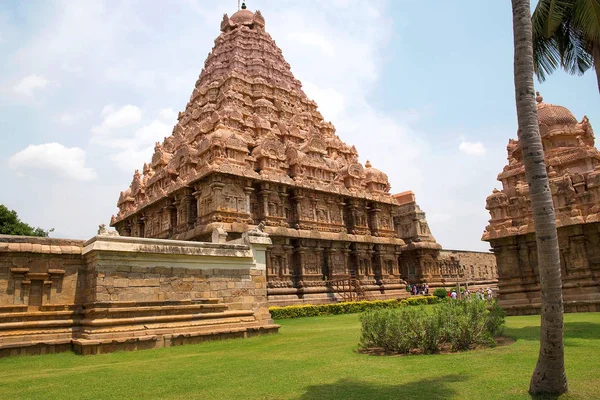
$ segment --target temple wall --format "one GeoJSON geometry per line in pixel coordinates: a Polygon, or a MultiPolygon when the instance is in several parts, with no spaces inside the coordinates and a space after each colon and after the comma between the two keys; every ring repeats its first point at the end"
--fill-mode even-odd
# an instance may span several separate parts
{"type": "Polygon", "coordinates": [[[83,242],[70,240],[42,238],[19,237],[0,235],[0,306],[6,306],[10,305],[38,307],[42,304],[47,305],[73,304],[82,301],[84,297],[85,277],[84,264],[81,254],[83,242]]]}
{"type": "MultiPolygon", "coordinates": [[[[600,223],[574,225],[558,228],[559,243],[561,260],[561,273],[563,284],[563,296],[565,312],[600,311],[600,223]]],[[[537,247],[534,233],[490,240],[492,247],[497,259],[499,279],[499,303],[510,315],[536,314],[540,312],[541,302],[541,297],[537,259],[537,247]]]]}
{"type": "Polygon", "coordinates": [[[263,313],[266,306],[266,285],[265,266],[263,261],[261,269],[257,269],[257,262],[249,246],[237,244],[222,244],[114,237],[102,238],[102,243],[88,242],[83,252],[88,268],[96,276],[94,297],[87,299],[88,302],[131,302],[174,301],[208,299],[227,304],[230,309],[245,309],[263,313]],[[138,255],[145,252],[144,257],[138,255]]]}
{"type": "Polygon", "coordinates": [[[98,236],[85,243],[44,238],[0,236],[0,356],[73,350],[83,354],[92,354],[121,350],[133,350],[192,343],[216,338],[241,337],[278,330],[269,316],[267,300],[265,250],[271,242],[268,237],[247,235],[236,244],[223,244],[102,236],[98,236]]]}
{"type": "Polygon", "coordinates": [[[496,284],[498,280],[498,274],[495,255],[490,252],[481,252],[443,249],[440,253],[440,258],[448,258],[455,257],[461,270],[462,280],[469,283],[469,285],[484,285],[490,283],[496,284]]]}

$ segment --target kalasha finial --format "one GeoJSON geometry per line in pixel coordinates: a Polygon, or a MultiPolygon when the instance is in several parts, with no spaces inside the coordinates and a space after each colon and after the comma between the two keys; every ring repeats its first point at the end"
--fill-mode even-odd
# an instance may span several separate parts
{"type": "Polygon", "coordinates": [[[541,96],[539,91],[537,92],[536,93],[536,100],[538,104],[542,103],[543,101],[543,97],[541,96]]]}
{"type": "Polygon", "coordinates": [[[242,6],[241,7],[243,10],[247,9],[246,3],[244,2],[242,2],[242,6]]]}
{"type": "Polygon", "coordinates": [[[371,168],[372,166],[371,162],[368,160],[367,160],[365,164],[366,169],[367,168],[371,168]]]}

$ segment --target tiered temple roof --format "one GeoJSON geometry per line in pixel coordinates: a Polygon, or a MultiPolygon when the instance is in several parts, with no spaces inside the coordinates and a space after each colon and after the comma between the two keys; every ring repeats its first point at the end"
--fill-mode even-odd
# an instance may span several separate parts
{"type": "MultiPolygon", "coordinates": [[[[579,123],[574,115],[565,107],[544,103],[538,92],[537,99],[538,121],[544,149],[546,163],[556,214],[557,227],[600,221],[600,154],[594,145],[594,136],[592,126],[586,116],[579,123]]],[[[495,189],[487,199],[486,208],[490,211],[491,219],[483,234],[482,240],[489,240],[534,232],[534,228],[529,196],[529,187],[526,180],[520,141],[511,139],[507,146],[508,164],[498,176],[503,186],[502,190],[495,189]]]]}
{"type": "Polygon", "coordinates": [[[119,213],[110,221],[113,225],[142,210],[157,201],[195,183],[207,175],[217,172],[253,179],[394,204],[395,200],[389,194],[390,187],[387,176],[367,162],[365,166],[358,162],[358,154],[356,148],[345,143],[337,136],[333,124],[324,120],[317,108],[317,104],[306,96],[299,81],[293,75],[280,50],[265,29],[265,21],[261,13],[242,9],[229,17],[225,15],[221,24],[221,33],[208,57],[185,110],[180,113],[172,135],[157,143],[151,162],[144,165],[141,173],[136,169],[130,187],[122,193],[118,201],[119,213]]]}

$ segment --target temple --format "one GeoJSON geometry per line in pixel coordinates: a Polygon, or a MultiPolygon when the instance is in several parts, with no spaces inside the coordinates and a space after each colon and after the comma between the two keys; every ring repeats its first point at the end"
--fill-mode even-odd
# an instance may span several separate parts
{"type": "Polygon", "coordinates": [[[121,193],[118,202],[119,213],[110,221],[122,236],[202,241],[210,240],[216,230],[221,241],[234,240],[250,228],[258,227],[269,235],[273,242],[267,251],[267,275],[270,304],[335,300],[334,285],[350,278],[367,293],[387,297],[405,294],[405,283],[426,282],[443,285],[443,264],[438,260],[441,247],[432,236],[423,212],[417,206],[412,191],[391,196],[388,176],[367,161],[363,166],[359,161],[357,149],[341,140],[332,124],[324,120],[315,103],[307,97],[271,36],[265,30],[265,20],[259,10],[255,13],[244,8],[221,22],[221,29],[184,111],[180,113],[172,135],[157,143],[150,163],[144,165],[141,173],[136,170],[130,187],[121,193]]]}
{"type": "MultiPolygon", "coordinates": [[[[564,107],[545,103],[538,92],[537,99],[537,110],[546,163],[555,210],[559,241],[565,311],[600,311],[600,280],[598,273],[600,265],[600,154],[595,147],[592,126],[586,116],[579,123],[572,113],[564,107]]],[[[528,314],[540,312],[541,299],[537,261],[536,241],[520,141],[510,139],[507,147],[508,164],[497,177],[504,189],[494,191],[486,200],[491,219],[483,234],[482,240],[489,241],[497,258],[500,303],[510,314],[528,314]]]]}
{"type": "Polygon", "coordinates": [[[490,288],[497,282],[494,254],[443,250],[432,234],[412,191],[391,195],[387,174],[375,169],[369,161],[361,165],[356,148],[341,141],[331,123],[324,121],[315,103],[307,98],[271,37],[264,30],[265,22],[260,12],[252,13],[244,8],[230,17],[224,15],[220,34],[193,91],[170,136],[157,143],[151,161],[134,174],[130,187],[119,195],[117,215],[110,220],[117,232],[100,225],[98,235],[87,241],[0,235],[0,356],[70,351],[86,354],[165,347],[225,338],[240,338],[278,331],[268,309],[272,305],[409,297],[405,285],[428,283],[431,289],[459,284],[490,288]]]}

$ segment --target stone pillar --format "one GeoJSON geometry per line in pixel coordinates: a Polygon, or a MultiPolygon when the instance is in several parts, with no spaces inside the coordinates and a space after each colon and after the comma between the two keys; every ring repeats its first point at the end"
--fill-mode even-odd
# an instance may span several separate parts
{"type": "Polygon", "coordinates": [[[322,277],[326,277],[327,275],[325,269],[325,267],[323,255],[323,251],[324,249],[318,244],[316,248],[314,250],[316,258],[316,262],[318,266],[320,266],[322,277]]]}
{"type": "Polygon", "coordinates": [[[273,275],[272,266],[273,266],[272,253],[273,246],[271,245],[266,248],[266,263],[267,279],[268,281],[268,278],[269,274],[273,275]]]}
{"type": "Polygon", "coordinates": [[[269,189],[263,188],[259,193],[259,195],[262,201],[262,219],[266,219],[270,214],[269,213],[269,203],[268,205],[269,196],[271,192],[269,189]]]}
{"type": "Polygon", "coordinates": [[[289,202],[288,198],[289,196],[287,192],[285,192],[285,187],[283,192],[279,193],[281,208],[281,217],[286,218],[287,221],[288,216],[285,211],[287,207],[289,202]]]}
{"type": "Polygon", "coordinates": [[[220,182],[217,181],[210,184],[210,187],[213,192],[213,202],[215,206],[214,207],[215,211],[220,211],[223,207],[222,191],[225,185],[224,183],[220,182]]]}
{"type": "Polygon", "coordinates": [[[295,202],[296,214],[296,218],[297,218],[295,222],[300,222],[302,219],[302,201],[305,197],[299,194],[296,194],[293,198],[294,204],[295,202]]]}
{"type": "Polygon", "coordinates": [[[145,218],[144,216],[140,216],[139,219],[136,220],[136,224],[138,237],[142,237],[141,238],[145,237],[145,218]]]}
{"type": "Polygon", "coordinates": [[[256,217],[252,215],[252,209],[251,211],[250,201],[251,195],[254,190],[251,186],[246,186],[244,189],[245,196],[246,212],[251,216],[249,217],[253,218],[256,217]]]}
{"type": "Polygon", "coordinates": [[[122,222],[122,228],[120,234],[122,236],[132,236],[131,222],[129,219],[122,222]]]}
{"type": "Polygon", "coordinates": [[[305,255],[307,247],[299,246],[293,249],[296,254],[298,263],[296,266],[294,276],[295,274],[295,278],[296,284],[299,288],[303,287],[303,282],[302,282],[304,274],[305,255]]]}
{"type": "Polygon", "coordinates": [[[371,210],[369,210],[369,215],[371,222],[371,233],[376,236],[380,228],[379,219],[379,215],[381,211],[375,204],[371,210]]]}
{"type": "Polygon", "coordinates": [[[344,210],[344,206],[345,208],[346,203],[342,201],[341,200],[338,204],[340,212],[340,220],[342,225],[345,225],[344,210]]]}
{"type": "Polygon", "coordinates": [[[290,270],[292,266],[291,258],[293,253],[293,246],[289,245],[284,245],[283,247],[285,254],[284,258],[284,262],[283,269],[284,267],[283,274],[285,276],[289,276],[290,274],[290,270]]]}
{"type": "Polygon", "coordinates": [[[342,246],[343,246],[341,250],[343,256],[344,268],[344,273],[347,275],[349,275],[349,257],[350,251],[348,248],[346,243],[343,243],[342,246]]]}

